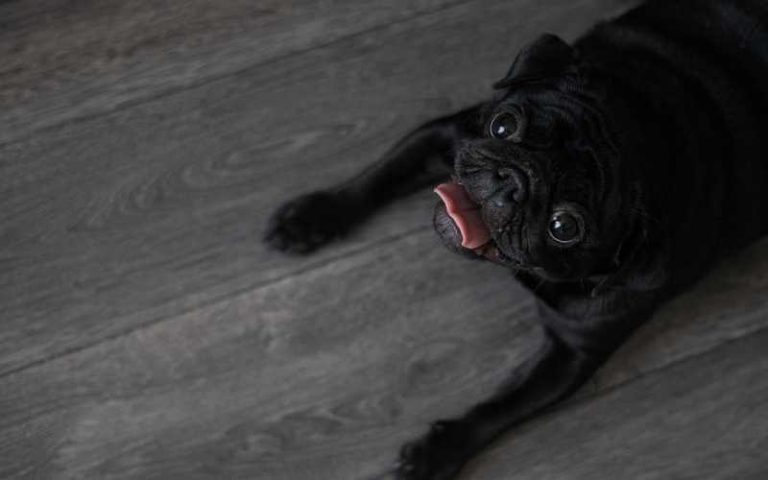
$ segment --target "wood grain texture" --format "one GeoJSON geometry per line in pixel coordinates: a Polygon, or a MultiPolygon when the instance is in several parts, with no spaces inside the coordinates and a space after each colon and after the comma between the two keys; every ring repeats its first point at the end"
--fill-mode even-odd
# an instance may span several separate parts
{"type": "Polygon", "coordinates": [[[259,0],[230,0],[212,3],[205,0],[195,0],[176,3],[154,0],[79,0],[45,0],[32,2],[12,2],[0,5],[0,101],[1,143],[36,130],[84,116],[94,116],[133,103],[261,65],[266,69],[271,61],[372,29],[445,8],[462,0],[360,1],[259,0]]]}
{"type": "Polygon", "coordinates": [[[602,14],[614,2],[585,0],[552,10],[530,1],[461,5],[370,32],[273,62],[268,69],[255,69],[89,120],[76,123],[0,147],[0,268],[0,302],[4,307],[0,333],[0,374],[62,354],[253,287],[429,224],[430,206],[425,201],[406,204],[344,244],[303,261],[268,254],[259,242],[267,214],[286,197],[339,180],[380,155],[395,139],[425,119],[456,109],[488,94],[490,81],[506,69],[515,47],[545,29],[573,36],[602,14]],[[499,37],[509,38],[509,44],[497,42],[499,37]]]}
{"type": "MultiPolygon", "coordinates": [[[[605,0],[554,1],[224,2],[188,2],[183,10],[151,2],[46,1],[0,3],[0,73],[0,249],[0,479],[126,479],[383,480],[401,443],[420,433],[431,420],[457,414],[490,393],[537,342],[532,298],[499,268],[455,257],[442,249],[428,226],[434,198],[425,192],[389,209],[346,241],[309,258],[284,257],[265,251],[259,241],[266,216],[281,199],[343,178],[383,152],[389,144],[419,122],[481,99],[524,41],[545,30],[573,37],[596,19],[626,7],[629,2],[605,0]]],[[[768,404],[768,238],[725,262],[691,291],[666,305],[573,400],[514,432],[471,466],[466,479],[764,479],[768,473],[768,404]]]]}
{"type": "Polygon", "coordinates": [[[425,415],[457,408],[462,394],[469,400],[483,396],[531,346],[530,324],[508,318],[530,318],[531,300],[498,268],[457,258],[438,248],[431,233],[422,233],[249,292],[4,378],[0,390],[0,444],[8,455],[0,468],[0,478],[22,478],[28,474],[41,478],[255,478],[267,480],[310,478],[356,478],[371,468],[371,458],[385,463],[397,444],[420,428],[413,420],[414,413],[425,415]]]}

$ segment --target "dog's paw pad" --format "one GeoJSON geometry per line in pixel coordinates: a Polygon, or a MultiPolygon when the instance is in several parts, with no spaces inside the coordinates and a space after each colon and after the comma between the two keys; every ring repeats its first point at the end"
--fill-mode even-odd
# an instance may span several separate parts
{"type": "Polygon", "coordinates": [[[468,432],[461,421],[439,421],[432,424],[428,433],[423,437],[402,447],[399,460],[396,468],[397,480],[449,480],[455,478],[467,458],[468,438],[468,432]]]}
{"type": "Polygon", "coordinates": [[[265,242],[271,247],[281,251],[295,253],[307,253],[343,235],[353,223],[352,207],[346,199],[337,194],[326,192],[315,192],[295,198],[277,209],[269,220],[264,238],[265,242]]]}

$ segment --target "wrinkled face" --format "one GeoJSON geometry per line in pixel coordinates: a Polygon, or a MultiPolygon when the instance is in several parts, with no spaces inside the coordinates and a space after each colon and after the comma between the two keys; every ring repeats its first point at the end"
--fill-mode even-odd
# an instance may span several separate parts
{"type": "Polygon", "coordinates": [[[462,192],[442,195],[446,205],[454,207],[450,215],[441,204],[436,215],[436,226],[444,241],[455,245],[464,241],[464,247],[495,262],[531,272],[545,279],[557,281],[576,280],[607,273],[614,269],[622,243],[631,228],[633,215],[615,150],[611,141],[604,113],[577,94],[541,85],[533,85],[506,92],[488,105],[478,118],[477,130],[483,134],[465,142],[456,154],[454,181],[449,188],[461,188],[462,192]],[[461,195],[465,195],[464,208],[453,205],[461,195]],[[440,227],[450,218],[453,230],[440,227]]]}

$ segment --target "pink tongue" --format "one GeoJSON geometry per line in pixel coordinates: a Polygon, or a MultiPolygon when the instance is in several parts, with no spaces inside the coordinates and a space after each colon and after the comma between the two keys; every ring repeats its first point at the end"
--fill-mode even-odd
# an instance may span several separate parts
{"type": "Polygon", "coordinates": [[[482,220],[480,206],[472,201],[468,195],[464,187],[455,182],[439,184],[434,190],[444,203],[448,214],[458,227],[462,236],[462,247],[473,249],[481,247],[490,240],[490,231],[482,220]]]}

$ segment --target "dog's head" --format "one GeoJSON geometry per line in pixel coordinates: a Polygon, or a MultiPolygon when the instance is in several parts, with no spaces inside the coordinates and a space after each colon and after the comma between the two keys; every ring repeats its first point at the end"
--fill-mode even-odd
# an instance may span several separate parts
{"type": "Polygon", "coordinates": [[[547,280],[560,281],[579,280],[606,274],[616,269],[628,241],[637,236],[638,194],[615,140],[612,117],[579,70],[573,49],[557,37],[547,34],[522,50],[506,77],[495,85],[499,93],[478,115],[479,135],[465,140],[456,152],[454,182],[440,186],[436,190],[443,200],[436,209],[435,226],[445,243],[454,249],[471,250],[493,261],[532,273],[547,280]]]}

